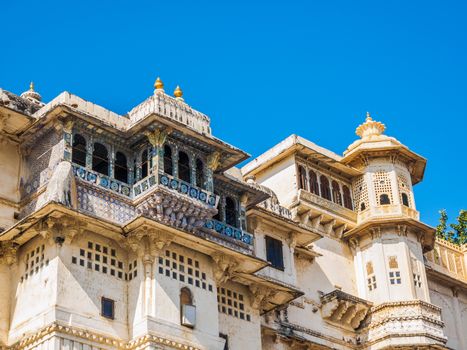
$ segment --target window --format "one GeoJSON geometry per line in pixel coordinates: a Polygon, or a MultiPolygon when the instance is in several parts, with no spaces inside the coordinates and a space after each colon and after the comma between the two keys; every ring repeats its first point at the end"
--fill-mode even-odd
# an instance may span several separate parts
{"type": "Polygon", "coordinates": [[[205,188],[204,166],[203,162],[199,159],[197,159],[196,162],[196,186],[200,188],[205,188]]]}
{"type": "Polygon", "coordinates": [[[99,143],[95,143],[94,146],[92,161],[92,170],[93,170],[107,176],[109,175],[109,166],[108,153],[107,148],[103,145],[99,143]]]}
{"type": "Polygon", "coordinates": [[[367,262],[366,266],[367,274],[367,284],[369,291],[375,290],[377,288],[376,279],[373,267],[372,262],[367,262]]]}
{"type": "Polygon", "coordinates": [[[141,179],[143,179],[147,177],[149,173],[149,169],[148,154],[148,150],[146,149],[142,152],[141,161],[141,179]]]}
{"type": "Polygon", "coordinates": [[[363,201],[360,205],[360,211],[362,211],[366,210],[366,207],[364,202],[363,201]]]}
{"type": "Polygon", "coordinates": [[[225,344],[223,350],[229,350],[228,337],[228,335],[221,333],[219,333],[219,337],[223,339],[225,339],[225,344]]]}
{"type": "Polygon", "coordinates": [[[266,249],[267,261],[271,263],[272,267],[282,270],[284,270],[283,252],[282,247],[282,241],[273,238],[268,236],[265,237],[266,245],[266,249]]]}
{"type": "Polygon", "coordinates": [[[401,282],[400,271],[390,271],[389,274],[390,283],[393,285],[396,284],[401,284],[401,282]]]}
{"type": "Polygon", "coordinates": [[[314,194],[319,195],[319,186],[317,176],[315,172],[310,170],[309,173],[309,191],[314,194]]]}
{"type": "Polygon", "coordinates": [[[305,167],[300,166],[298,167],[299,179],[299,188],[307,190],[306,183],[306,172],[304,168],[305,167]]]}
{"type": "Polygon", "coordinates": [[[339,184],[334,180],[332,182],[332,194],[333,202],[338,204],[341,205],[342,205],[342,199],[341,195],[340,188],[339,184]]]}
{"type": "Polygon", "coordinates": [[[402,193],[401,196],[402,200],[402,204],[405,206],[410,207],[409,202],[408,195],[406,193],[402,193]]]}
{"type": "Polygon", "coordinates": [[[76,134],[73,136],[72,157],[72,162],[81,166],[85,167],[86,165],[86,141],[83,136],[79,135],[80,134],[76,134]]]}
{"type": "Polygon", "coordinates": [[[114,171],[114,175],[115,179],[123,182],[128,183],[128,174],[127,159],[125,155],[121,152],[116,152],[115,159],[114,171]]]}
{"type": "Polygon", "coordinates": [[[169,175],[173,175],[173,167],[172,154],[172,150],[170,146],[166,145],[164,147],[164,172],[169,175]]]}
{"type": "Polygon", "coordinates": [[[182,180],[189,183],[191,182],[190,169],[190,161],[189,157],[185,152],[181,151],[180,153],[179,151],[178,168],[178,178],[182,180]]]}
{"type": "Polygon", "coordinates": [[[421,278],[420,274],[416,273],[413,273],[414,282],[414,286],[417,287],[421,288],[421,278]]]}
{"type": "Polygon", "coordinates": [[[320,185],[321,192],[321,196],[326,199],[331,200],[331,196],[330,187],[329,181],[326,176],[322,175],[320,178],[321,187],[320,185]]]}
{"type": "MultiPolygon", "coordinates": [[[[217,212],[213,217],[213,219],[220,221],[222,221],[222,199],[218,202],[217,212]]],[[[214,194],[220,197],[219,193],[215,191],[214,194]]]]}
{"type": "Polygon", "coordinates": [[[226,224],[236,227],[238,226],[237,213],[235,201],[230,197],[226,197],[225,202],[225,220],[226,224]]]}
{"type": "Polygon", "coordinates": [[[194,328],[196,321],[196,310],[193,304],[192,293],[187,287],[183,287],[180,292],[180,323],[185,326],[192,328],[194,328]]]}
{"type": "Polygon", "coordinates": [[[103,297],[102,296],[101,303],[101,316],[102,316],[109,319],[114,319],[115,315],[115,304],[114,300],[103,297]]]}
{"type": "Polygon", "coordinates": [[[380,205],[387,205],[391,204],[390,201],[389,196],[386,194],[381,194],[380,197],[380,205]]]}
{"type": "Polygon", "coordinates": [[[343,195],[344,207],[348,209],[353,210],[352,200],[351,195],[349,188],[345,185],[343,187],[343,195]]]}

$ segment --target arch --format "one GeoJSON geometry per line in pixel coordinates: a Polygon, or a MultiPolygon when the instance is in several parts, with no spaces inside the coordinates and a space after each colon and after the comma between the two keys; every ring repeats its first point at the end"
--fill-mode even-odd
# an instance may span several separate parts
{"type": "Polygon", "coordinates": [[[149,174],[149,167],[148,154],[148,150],[146,149],[144,150],[143,151],[141,157],[141,179],[142,179],[146,178],[149,174]]]}
{"type": "Polygon", "coordinates": [[[172,153],[172,149],[170,146],[166,145],[164,147],[164,172],[169,175],[173,175],[173,166],[172,153]]]}
{"type": "Polygon", "coordinates": [[[314,194],[319,195],[319,186],[317,176],[315,172],[311,170],[310,170],[308,174],[309,176],[309,191],[314,194]]]}
{"type": "Polygon", "coordinates": [[[329,181],[327,177],[323,175],[321,175],[320,178],[320,187],[321,197],[325,198],[326,199],[331,200],[331,196],[330,185],[329,181]]]}
{"type": "Polygon", "coordinates": [[[339,183],[338,185],[337,181],[333,180],[332,183],[332,196],[333,202],[338,204],[341,205],[342,205],[342,198],[339,183]]]}
{"type": "Polygon", "coordinates": [[[215,192],[213,193],[221,198],[219,201],[217,209],[217,213],[213,216],[213,219],[218,221],[222,221],[222,199],[220,195],[217,191],[213,191],[215,192]]]}
{"type": "Polygon", "coordinates": [[[114,177],[115,179],[123,182],[128,183],[128,170],[127,159],[125,155],[121,152],[117,151],[115,155],[114,172],[114,177]]]}
{"type": "Polygon", "coordinates": [[[104,175],[109,176],[109,166],[108,151],[106,147],[100,143],[96,142],[95,144],[94,142],[92,161],[92,170],[93,170],[104,175]]]}
{"type": "Polygon", "coordinates": [[[344,185],[343,188],[343,197],[344,207],[348,209],[353,210],[352,200],[351,193],[348,187],[349,186],[344,185]]]}
{"type": "Polygon", "coordinates": [[[182,287],[180,291],[180,324],[184,324],[183,320],[184,314],[184,305],[193,305],[193,298],[192,293],[188,287],[182,287]]]}
{"type": "Polygon", "coordinates": [[[380,205],[387,205],[391,204],[390,199],[388,195],[384,193],[380,195],[380,205]]]}
{"type": "Polygon", "coordinates": [[[235,200],[230,197],[226,197],[225,202],[225,222],[229,225],[236,227],[238,226],[237,213],[235,200]]]}
{"type": "Polygon", "coordinates": [[[361,202],[360,207],[360,211],[362,211],[366,210],[366,207],[364,202],[361,202]]]}
{"type": "Polygon", "coordinates": [[[307,190],[306,177],[306,171],[304,167],[303,166],[299,166],[298,168],[299,178],[299,189],[302,189],[307,190]]]}
{"type": "Polygon", "coordinates": [[[180,150],[178,157],[178,178],[186,182],[190,183],[191,181],[190,163],[190,159],[188,155],[184,152],[180,150]]]}
{"type": "Polygon", "coordinates": [[[196,186],[200,188],[205,189],[205,183],[204,166],[203,162],[198,158],[196,160],[196,186]]]}
{"type": "Polygon", "coordinates": [[[76,133],[73,137],[72,154],[72,162],[81,166],[85,167],[86,165],[86,142],[85,138],[81,135],[76,133]]]}
{"type": "Polygon", "coordinates": [[[410,207],[409,197],[408,197],[407,193],[403,192],[401,195],[402,203],[405,206],[410,207]]]}

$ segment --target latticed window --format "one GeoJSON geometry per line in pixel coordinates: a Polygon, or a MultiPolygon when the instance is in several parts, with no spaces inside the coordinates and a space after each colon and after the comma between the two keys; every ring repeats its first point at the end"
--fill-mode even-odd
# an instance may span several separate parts
{"type": "Polygon", "coordinates": [[[391,204],[389,197],[389,195],[387,194],[381,194],[379,198],[380,205],[387,205],[391,204]]]}
{"type": "Polygon", "coordinates": [[[405,206],[410,207],[409,201],[407,193],[401,193],[402,204],[405,206]]]}
{"type": "Polygon", "coordinates": [[[373,174],[373,181],[375,192],[377,203],[379,205],[385,205],[393,203],[391,182],[388,173],[383,171],[378,171],[373,174]]]}
{"type": "Polygon", "coordinates": [[[361,212],[365,210],[369,207],[368,193],[367,189],[367,185],[365,181],[363,176],[362,176],[357,179],[353,185],[354,197],[357,209],[361,212]]]}
{"type": "Polygon", "coordinates": [[[319,195],[319,188],[318,179],[316,174],[314,171],[310,170],[308,174],[309,176],[309,191],[314,194],[319,195]]]}
{"type": "Polygon", "coordinates": [[[398,184],[400,196],[401,201],[404,206],[411,207],[410,200],[410,193],[411,191],[409,182],[406,178],[406,177],[400,174],[398,176],[398,184]]]}
{"type": "Polygon", "coordinates": [[[304,167],[303,166],[299,166],[298,168],[299,178],[299,188],[302,189],[307,190],[306,179],[306,171],[304,167]]]}
{"type": "Polygon", "coordinates": [[[351,195],[349,188],[345,185],[343,187],[343,195],[344,207],[346,207],[348,209],[353,210],[352,200],[351,195]]]}
{"type": "Polygon", "coordinates": [[[340,187],[337,181],[333,180],[332,183],[332,196],[333,202],[338,203],[336,204],[342,205],[342,199],[340,189],[340,187]]]}
{"type": "Polygon", "coordinates": [[[398,263],[397,258],[396,256],[390,256],[389,259],[389,270],[390,268],[389,275],[389,280],[391,285],[401,284],[401,276],[400,271],[398,267],[398,263]]]}
{"type": "Polygon", "coordinates": [[[106,147],[100,143],[95,142],[94,147],[92,161],[92,169],[95,171],[107,176],[109,175],[109,165],[108,152],[106,147]]]}
{"type": "Polygon", "coordinates": [[[85,167],[86,165],[86,141],[84,137],[78,134],[73,135],[72,157],[72,162],[81,166],[85,167]]]}
{"type": "Polygon", "coordinates": [[[326,199],[331,200],[331,195],[330,184],[328,179],[326,176],[322,175],[320,178],[320,182],[321,196],[326,199]]]}

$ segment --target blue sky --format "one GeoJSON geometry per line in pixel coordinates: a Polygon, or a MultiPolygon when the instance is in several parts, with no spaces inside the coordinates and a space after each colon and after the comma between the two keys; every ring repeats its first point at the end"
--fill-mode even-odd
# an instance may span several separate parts
{"type": "Polygon", "coordinates": [[[27,1],[2,3],[2,40],[0,52],[0,87],[20,94],[32,79],[45,101],[66,90],[120,113],[125,113],[152,93],[153,80],[160,75],[170,93],[178,83],[184,91],[186,102],[211,116],[214,135],[257,156],[293,132],[340,154],[357,137],[354,132],[367,111],[387,125],[387,134],[395,137],[428,160],[424,181],[416,187],[416,203],[424,221],[436,226],[439,209],[446,208],[452,220],[461,208],[467,208],[466,170],[467,86],[467,2],[458,1],[268,1],[116,1],[27,1]]]}

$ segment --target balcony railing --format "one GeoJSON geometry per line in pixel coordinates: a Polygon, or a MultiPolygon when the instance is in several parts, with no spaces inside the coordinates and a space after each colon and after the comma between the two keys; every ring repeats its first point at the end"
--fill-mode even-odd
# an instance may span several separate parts
{"type": "Polygon", "coordinates": [[[345,219],[352,221],[356,221],[357,217],[357,213],[353,211],[331,201],[312,193],[302,189],[299,192],[299,200],[308,202],[327,211],[329,211],[342,217],[345,219]]]}
{"type": "Polygon", "coordinates": [[[244,243],[250,246],[253,244],[253,235],[242,230],[234,227],[223,222],[218,221],[214,219],[209,219],[211,220],[207,220],[204,226],[206,228],[214,231],[221,235],[229,237],[234,240],[244,243]]]}
{"type": "Polygon", "coordinates": [[[151,188],[157,185],[167,188],[171,191],[175,191],[182,195],[203,203],[210,207],[217,207],[219,197],[208,191],[199,188],[191,184],[164,173],[160,172],[157,177],[153,174],[139,181],[133,185],[129,185],[78,165],[73,164],[73,170],[76,177],[86,182],[106,189],[130,199],[137,199],[148,193],[151,188]]]}
{"type": "Polygon", "coordinates": [[[435,244],[434,249],[426,253],[425,256],[428,260],[427,264],[434,269],[438,271],[460,280],[467,281],[467,267],[464,261],[464,257],[467,252],[467,245],[460,246],[449,242],[443,239],[437,238],[435,244]]]}
{"type": "Polygon", "coordinates": [[[401,216],[405,216],[419,221],[419,212],[416,210],[403,205],[397,204],[392,204],[390,205],[384,205],[376,207],[371,208],[359,213],[358,216],[358,221],[361,222],[374,217],[382,217],[401,216]]]}

